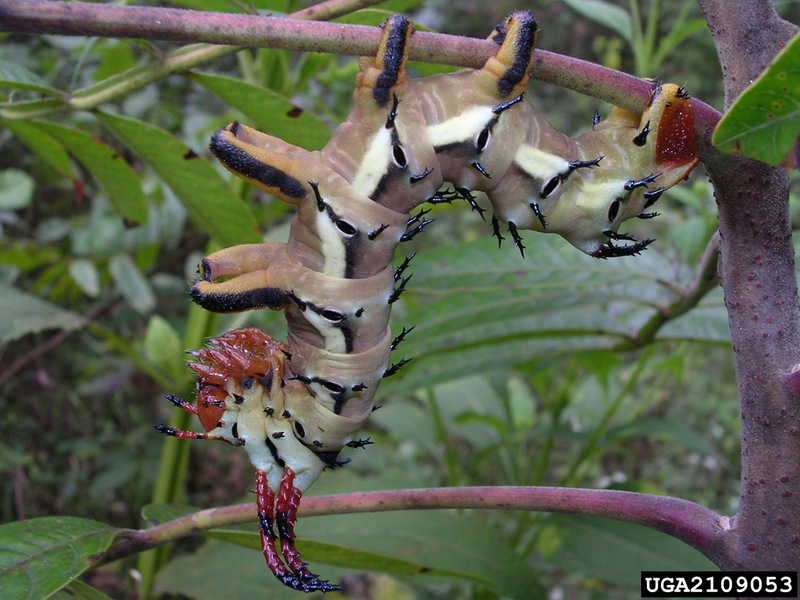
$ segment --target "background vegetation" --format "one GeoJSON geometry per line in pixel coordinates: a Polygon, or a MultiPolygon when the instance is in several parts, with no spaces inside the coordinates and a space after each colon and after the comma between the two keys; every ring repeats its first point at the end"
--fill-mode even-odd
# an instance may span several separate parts
{"type": "MultiPolygon", "coordinates": [[[[102,115],[78,110],[37,121],[4,120],[0,129],[0,301],[7,323],[0,325],[0,441],[0,519],[4,523],[50,515],[84,516],[120,527],[140,528],[144,505],[172,501],[205,508],[252,499],[252,470],[244,454],[221,446],[160,438],[150,425],[162,421],[197,429],[163,399],[165,391],[191,398],[193,382],[181,352],[218,332],[242,325],[255,325],[281,338],[281,317],[264,311],[220,318],[193,308],[185,294],[199,258],[225,240],[212,210],[238,206],[233,223],[256,222],[266,240],[285,239],[290,210],[216,170],[205,149],[211,132],[235,118],[271,132],[287,126],[305,147],[320,147],[347,112],[357,66],[355,60],[274,50],[245,50],[182,75],[170,76],[102,105],[102,115]],[[218,177],[221,192],[194,187],[164,153],[183,143],[203,164],[186,177],[218,177]],[[301,119],[286,114],[293,105],[304,109],[301,119]],[[125,158],[124,167],[110,166],[117,154],[125,158]]],[[[659,202],[660,219],[631,225],[659,239],[642,257],[601,262],[582,255],[554,236],[527,235],[525,260],[509,244],[498,251],[486,224],[463,207],[436,207],[433,232],[415,241],[414,279],[393,318],[396,326],[417,325],[402,351],[415,362],[383,386],[366,434],[378,443],[353,452],[346,471],[325,475],[310,493],[464,485],[557,485],[639,491],[685,497],[726,515],[738,509],[739,406],[721,291],[712,289],[695,308],[646,337],[647,325],[689,285],[716,227],[716,208],[701,168],[689,182],[672,190],[659,202]]],[[[332,516],[300,521],[299,536],[370,550],[462,573],[435,577],[344,574],[351,598],[521,598],[540,585],[553,598],[637,598],[640,569],[713,568],[701,555],[662,534],[613,521],[500,511],[332,516]]],[[[392,0],[342,20],[376,25],[390,12],[403,11],[426,27],[479,37],[514,8],[532,8],[541,24],[539,46],[641,75],[683,83],[693,95],[722,108],[721,76],[710,36],[695,2],[541,2],[529,7],[513,2],[392,0]]],[[[114,563],[88,574],[88,582],[112,598],[235,598],[290,595],[268,576],[259,553],[220,542],[191,539],[169,551],[114,563]]],[[[126,40],[6,35],[0,48],[0,80],[16,82],[0,90],[10,104],[61,89],[70,93],[106,84],[127,70],[154,64],[175,46],[126,40]]],[[[535,81],[529,96],[561,130],[576,134],[588,129],[596,102],[535,81]]],[[[224,0],[185,0],[164,4],[208,10],[250,10],[250,4],[224,0]]],[[[252,7],[271,14],[290,13],[302,7],[290,0],[262,0],[252,7]]],[[[785,18],[798,22],[798,3],[775,3],[785,18]]],[[[442,69],[417,64],[418,75],[442,69]]],[[[326,578],[340,573],[325,564],[326,578]]]]}

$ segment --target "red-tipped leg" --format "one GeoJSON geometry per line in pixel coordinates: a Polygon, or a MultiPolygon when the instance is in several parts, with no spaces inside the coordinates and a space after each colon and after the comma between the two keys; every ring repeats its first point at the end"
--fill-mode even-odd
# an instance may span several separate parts
{"type": "Polygon", "coordinates": [[[297,518],[297,511],[302,493],[294,485],[295,472],[290,468],[286,466],[281,481],[275,508],[276,514],[276,524],[279,534],[282,553],[288,567],[294,572],[316,578],[317,576],[312,574],[308,571],[306,563],[302,561],[299,553],[295,547],[294,525],[297,518]]]}
{"type": "Polygon", "coordinates": [[[294,472],[286,466],[281,482],[277,502],[274,494],[268,484],[267,473],[262,470],[256,470],[256,497],[263,553],[268,567],[280,582],[290,588],[308,593],[318,591],[324,592],[340,590],[340,586],[321,579],[309,571],[294,546],[294,534],[293,530],[301,494],[294,486],[294,472]],[[274,543],[277,537],[272,524],[277,524],[285,565],[274,543]]]}

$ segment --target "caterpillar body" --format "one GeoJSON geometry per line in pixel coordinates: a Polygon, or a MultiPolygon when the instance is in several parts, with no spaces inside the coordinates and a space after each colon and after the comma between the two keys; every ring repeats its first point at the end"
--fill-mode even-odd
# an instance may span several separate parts
{"type": "Polygon", "coordinates": [[[203,307],[219,313],[264,308],[285,311],[288,327],[286,346],[256,329],[235,330],[211,341],[211,346],[192,352],[197,360],[189,365],[198,375],[197,405],[169,397],[178,407],[199,415],[205,434],[157,426],[165,434],[194,439],[220,439],[244,448],[256,469],[256,492],[263,552],[270,570],[287,586],[308,592],[339,589],[310,572],[294,547],[294,525],[300,496],[326,467],[341,464],[337,456],[342,447],[365,445],[354,437],[369,415],[380,379],[404,363],[389,367],[390,353],[408,330],[393,338],[389,325],[390,307],[406,286],[408,259],[395,270],[390,264],[398,244],[420,232],[430,220],[411,212],[423,203],[465,198],[478,209],[472,191],[485,192],[492,205],[494,233],[501,238],[500,223],[505,223],[517,247],[524,249],[519,230],[558,233],[585,253],[601,258],[637,254],[649,243],[618,232],[621,222],[644,213],[663,191],[686,177],[697,161],[689,98],[678,85],[654,85],[652,99],[641,116],[614,108],[608,118],[578,140],[556,131],[524,97],[538,25],[529,12],[516,12],[491,33],[499,49],[480,69],[410,80],[405,71],[412,28],[399,14],[386,21],[376,58],[362,58],[351,113],[322,151],[310,152],[235,122],[213,135],[210,149],[228,170],[298,208],[286,244],[248,244],[225,249],[204,258],[190,296],[203,307]],[[455,186],[451,192],[436,194],[445,181],[455,186]]]}

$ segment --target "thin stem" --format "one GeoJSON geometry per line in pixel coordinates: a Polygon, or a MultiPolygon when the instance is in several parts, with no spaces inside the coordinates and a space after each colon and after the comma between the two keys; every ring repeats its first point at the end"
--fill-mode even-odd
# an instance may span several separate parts
{"type": "MultiPolygon", "coordinates": [[[[299,512],[305,517],[335,514],[447,508],[521,510],[576,514],[610,518],[649,527],[676,537],[712,558],[727,528],[727,519],[700,505],[681,499],[613,490],[542,487],[457,487],[369,492],[305,498],[299,512]]],[[[244,504],[201,511],[146,530],[126,530],[101,558],[104,563],[205,530],[256,521],[255,504],[244,504]]]]}
{"type": "Polygon", "coordinates": [[[683,290],[679,291],[679,298],[672,303],[659,309],[649,320],[645,322],[635,335],[615,347],[615,351],[622,351],[649,345],[663,326],[694,308],[713,289],[719,285],[717,274],[720,237],[718,231],[710,238],[691,283],[683,290]]]}
{"type": "MultiPolygon", "coordinates": [[[[164,37],[152,37],[144,39],[169,39],[169,25],[185,21],[199,21],[203,27],[214,29],[217,20],[232,17],[239,19],[263,19],[249,15],[232,15],[173,9],[103,5],[98,4],[51,2],[44,0],[23,1],[10,0],[0,4],[0,31],[27,33],[51,33],[65,35],[84,35],[71,30],[76,23],[87,30],[86,35],[103,35],[107,28],[121,33],[121,37],[139,37],[132,31],[126,31],[126,19],[141,18],[140,28],[155,25],[158,31],[165,30],[164,37]],[[171,14],[173,19],[160,20],[171,14]],[[23,29],[14,29],[17,24],[23,29]],[[165,13],[160,11],[178,11],[165,13]]],[[[0,117],[8,119],[31,119],[76,110],[91,110],[106,102],[113,101],[147,85],[173,74],[180,73],[240,51],[244,46],[199,45],[178,48],[154,64],[130,69],[68,95],[6,105],[0,109],[0,117]]],[[[281,19],[296,24],[313,19],[332,19],[384,0],[329,0],[281,19]]],[[[277,43],[266,47],[280,48],[284,46],[277,43]]],[[[203,41],[201,35],[189,41],[203,41]]],[[[265,46],[255,43],[251,46],[265,46]]]]}
{"type": "Polygon", "coordinates": [[[601,420],[593,429],[582,449],[573,460],[570,467],[559,483],[559,485],[569,485],[577,480],[576,476],[580,468],[585,466],[588,458],[596,449],[600,441],[606,434],[614,417],[625,399],[629,397],[631,392],[637,383],[652,352],[653,347],[649,346],[639,359],[635,369],[622,388],[618,392],[616,397],[605,411],[601,420]]]}

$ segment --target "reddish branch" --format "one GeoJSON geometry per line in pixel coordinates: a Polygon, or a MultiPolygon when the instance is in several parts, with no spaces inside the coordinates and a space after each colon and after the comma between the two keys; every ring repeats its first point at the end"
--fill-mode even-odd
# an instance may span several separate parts
{"type": "MultiPolygon", "coordinates": [[[[467,508],[542,511],[604,517],[646,526],[674,536],[715,560],[728,525],[727,519],[697,504],[682,499],[621,491],[544,487],[456,487],[447,488],[380,491],[304,498],[299,513],[303,517],[333,514],[421,509],[467,508]]],[[[180,537],[205,530],[252,522],[256,516],[252,503],[206,510],[146,530],[125,532],[102,557],[103,562],[113,560],[172,541],[180,537]]]]}
{"type": "MultiPolygon", "coordinates": [[[[800,562],[800,386],[795,385],[794,369],[800,361],[800,316],[788,200],[788,172],[762,163],[709,151],[702,157],[714,187],[720,217],[720,275],[729,317],[741,407],[742,429],[742,462],[740,506],[718,565],[724,569],[797,569],[800,562]]],[[[799,28],[780,19],[770,2],[762,0],[699,0],[717,49],[724,76],[726,107],[751,83],[799,28]]]]}

